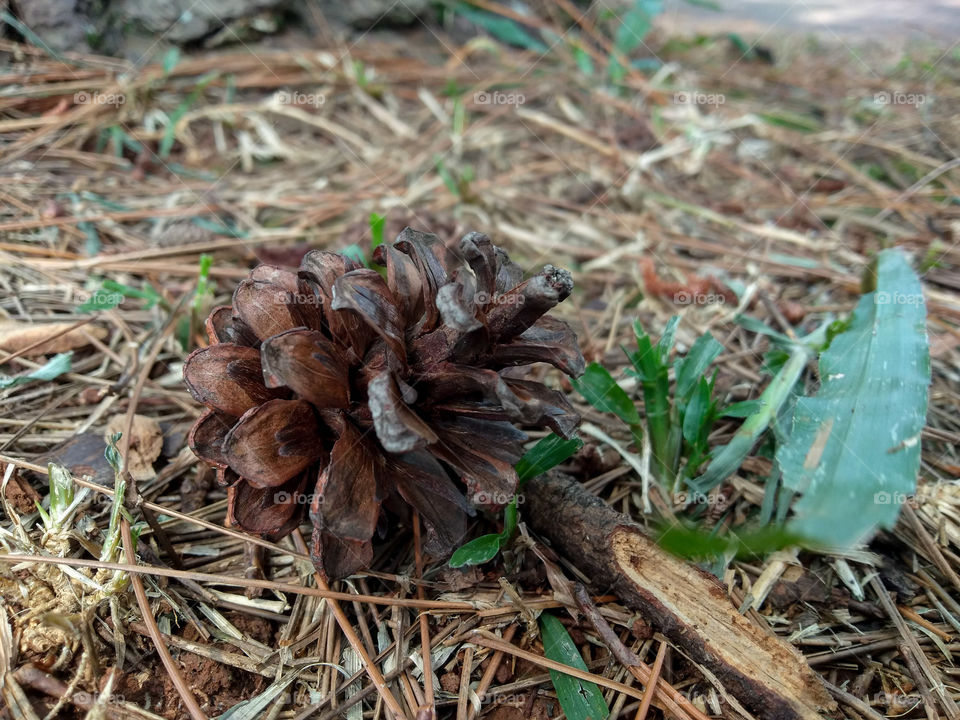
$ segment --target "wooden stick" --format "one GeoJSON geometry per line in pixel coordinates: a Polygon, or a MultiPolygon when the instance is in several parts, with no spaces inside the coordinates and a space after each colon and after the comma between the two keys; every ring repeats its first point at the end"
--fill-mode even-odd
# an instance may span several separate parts
{"type": "MultiPolygon", "coordinates": [[[[482,701],[487,691],[490,687],[504,656],[504,652],[499,650],[495,651],[482,676],[476,692],[482,701]]],[[[510,643],[517,630],[517,624],[512,624],[506,628],[503,634],[503,641],[510,643]]],[[[467,720],[474,720],[477,714],[476,709],[472,706],[468,709],[467,720]]]]}
{"type": "Polygon", "coordinates": [[[613,509],[572,479],[553,472],[530,480],[525,491],[527,523],[572,559],[586,576],[616,593],[624,604],[642,613],[649,623],[694,661],[711,671],[737,700],[760,717],[787,720],[819,720],[821,710],[833,711],[837,705],[796,648],[756,627],[736,611],[722,585],[714,577],[663,550],[631,519],[613,509]]]}
{"type": "MultiPolygon", "coordinates": [[[[130,578],[142,617],[159,656],[176,690],[188,712],[193,720],[207,720],[207,716],[202,710],[167,647],[152,612],[146,593],[141,575],[131,573],[130,578]]],[[[176,316],[175,311],[170,317],[165,328],[156,338],[152,347],[146,357],[131,394],[119,451],[123,462],[120,471],[127,481],[128,498],[140,498],[135,483],[128,471],[129,449],[131,445],[131,435],[134,418],[141,394],[161,348],[176,326],[174,320],[176,316]]],[[[120,524],[123,551],[127,564],[137,564],[134,552],[134,541],[130,523],[126,515],[122,515],[120,524]]],[[[126,506],[125,498],[119,498],[126,506]]]]}
{"type": "MultiPolygon", "coordinates": [[[[426,613],[421,612],[419,616],[421,639],[421,650],[424,690],[427,720],[432,720],[435,716],[435,700],[430,642],[429,619],[426,613]]],[[[423,560],[421,542],[421,530],[419,512],[413,511],[413,523],[416,571],[418,580],[423,578],[423,560]]],[[[420,601],[425,599],[425,592],[421,583],[417,588],[417,597],[420,601]]]]}
{"type": "Polygon", "coordinates": [[[637,713],[635,720],[645,720],[647,714],[656,690],[656,686],[659,679],[666,654],[667,644],[661,641],[654,663],[649,681],[644,690],[644,695],[637,713]]]}
{"type": "Polygon", "coordinates": [[[464,652],[461,671],[456,720],[467,720],[467,716],[470,677],[472,670],[473,657],[474,651],[472,647],[467,647],[464,652]]]}

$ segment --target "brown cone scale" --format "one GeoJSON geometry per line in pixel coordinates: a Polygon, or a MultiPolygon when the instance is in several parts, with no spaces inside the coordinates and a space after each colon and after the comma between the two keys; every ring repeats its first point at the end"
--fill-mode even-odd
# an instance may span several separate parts
{"type": "Polygon", "coordinates": [[[477,505],[494,508],[504,504],[516,488],[515,465],[527,437],[513,425],[548,428],[568,438],[580,420],[563,394],[506,369],[544,361],[572,376],[583,373],[584,361],[571,328],[546,313],[572,292],[570,273],[549,265],[529,277],[482,233],[468,233],[456,247],[446,247],[436,236],[406,228],[393,244],[379,247],[373,259],[386,269],[382,274],[338,253],[316,250],[305,255],[298,272],[260,265],[236,289],[232,305],[214,308],[206,324],[210,345],[191,354],[184,365],[184,380],[191,394],[208,408],[190,434],[190,447],[217,471],[218,482],[228,488],[228,522],[250,533],[275,539],[292,531],[307,515],[313,526],[311,553],[318,570],[330,580],[364,569],[373,557],[372,541],[381,513],[401,500],[415,509],[423,520],[425,549],[435,556],[445,556],[464,540],[466,519],[477,505]]]}

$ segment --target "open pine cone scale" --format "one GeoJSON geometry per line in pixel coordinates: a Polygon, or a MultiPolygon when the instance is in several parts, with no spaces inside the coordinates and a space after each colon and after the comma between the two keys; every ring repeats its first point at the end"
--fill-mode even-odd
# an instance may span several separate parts
{"type": "Polygon", "coordinates": [[[511,367],[546,361],[571,376],[583,373],[584,361],[572,330],[562,321],[544,315],[573,290],[569,273],[549,265],[524,282],[521,269],[479,232],[466,235],[454,251],[432,235],[406,228],[394,244],[379,246],[373,259],[385,268],[384,276],[344,255],[316,249],[305,256],[297,273],[262,264],[237,286],[232,305],[214,308],[206,322],[210,345],[190,353],[183,370],[189,392],[208,409],[194,425],[188,442],[197,455],[217,469],[217,481],[228,488],[228,522],[248,532],[276,539],[296,528],[307,502],[314,529],[311,552],[316,566],[328,579],[343,577],[369,565],[383,503],[401,499],[420,513],[425,527],[425,550],[441,557],[462,541],[473,507],[501,507],[516,490],[515,466],[527,437],[513,423],[549,428],[569,438],[580,420],[562,393],[518,376],[511,367]],[[466,484],[466,496],[451,478],[451,472],[466,484]]]}

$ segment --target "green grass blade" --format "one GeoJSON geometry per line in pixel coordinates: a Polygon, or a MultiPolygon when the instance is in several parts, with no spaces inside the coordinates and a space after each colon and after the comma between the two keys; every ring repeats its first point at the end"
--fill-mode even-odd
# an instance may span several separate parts
{"type": "Polygon", "coordinates": [[[725,536],[693,526],[674,524],[658,528],[656,534],[657,543],[665,550],[674,555],[692,560],[713,560],[719,558],[744,558],[761,557],[775,551],[800,543],[803,539],[783,528],[775,525],[746,530],[739,528],[725,536]]]}
{"type": "Polygon", "coordinates": [[[626,353],[634,368],[634,373],[641,382],[643,394],[647,429],[651,443],[656,475],[661,482],[673,484],[677,464],[680,438],[679,429],[673,425],[671,406],[668,359],[674,343],[679,316],[673,316],[666,325],[659,341],[655,345],[638,320],[633,323],[638,351],[626,353]]]}
{"type": "Polygon", "coordinates": [[[719,342],[709,333],[705,333],[696,340],[685,356],[677,359],[675,363],[676,379],[676,396],[681,399],[688,399],[709,366],[723,350],[723,345],[719,342]]]}
{"type": "Polygon", "coordinates": [[[719,484],[738,469],[761,435],[769,426],[789,397],[792,390],[811,356],[811,350],[805,345],[795,344],[789,358],[761,395],[759,399],[760,409],[748,417],[737,431],[729,443],[716,451],[712,460],[705,473],[691,482],[692,487],[705,492],[719,484]]]}
{"type": "Polygon", "coordinates": [[[696,391],[691,393],[690,399],[685,411],[682,428],[683,439],[692,445],[697,443],[705,426],[709,427],[711,416],[711,409],[710,386],[706,379],[702,377],[696,387],[696,391]]]}
{"type": "MultiPolygon", "coordinates": [[[[605,720],[609,715],[609,710],[601,692],[596,684],[579,679],[558,671],[549,671],[561,707],[568,720],[605,720]]],[[[560,620],[551,615],[544,613],[538,618],[544,647],[544,653],[547,658],[584,671],[588,669],[574,643],[560,620]]]]}
{"type": "Polygon", "coordinates": [[[158,156],[162,159],[168,158],[172,149],[175,139],[175,131],[177,123],[187,113],[191,107],[200,97],[207,86],[220,75],[220,71],[213,71],[199,78],[192,91],[177,107],[169,116],[167,125],[158,148],[158,156]]]}
{"type": "Polygon", "coordinates": [[[604,367],[595,362],[588,365],[584,373],[581,377],[571,381],[573,385],[593,407],[602,412],[608,412],[616,415],[628,425],[638,425],[640,421],[640,416],[632,400],[618,384],[604,367]]]}
{"type": "Polygon", "coordinates": [[[384,242],[384,233],[386,216],[375,213],[371,213],[369,220],[372,238],[371,251],[375,249],[384,242]]]}
{"type": "Polygon", "coordinates": [[[822,384],[816,396],[800,397],[794,409],[789,437],[776,453],[786,487],[802,494],[794,506],[795,516],[788,527],[808,538],[829,547],[848,547],[868,538],[877,526],[892,528],[905,497],[914,491],[920,464],[921,433],[925,423],[930,365],[922,288],[906,257],[898,250],[882,251],[877,260],[877,289],[861,297],[846,331],[836,336],[820,358],[822,384]]]}
{"type": "MultiPolygon", "coordinates": [[[[658,353],[659,363],[662,367],[666,367],[668,362],[669,356],[674,344],[676,332],[680,319],[679,315],[674,315],[669,319],[659,340],[656,347],[658,353]]],[[[634,323],[635,335],[639,336],[645,334],[638,319],[634,323]]]]}
{"type": "Polygon", "coordinates": [[[518,461],[515,467],[518,477],[518,487],[522,487],[525,482],[549,470],[565,461],[583,446],[583,441],[578,437],[566,440],[552,432],[550,435],[541,439],[518,461]]]}

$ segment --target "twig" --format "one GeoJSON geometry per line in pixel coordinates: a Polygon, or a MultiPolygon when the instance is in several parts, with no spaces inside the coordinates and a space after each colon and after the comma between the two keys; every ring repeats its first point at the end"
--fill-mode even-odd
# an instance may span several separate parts
{"type": "Polygon", "coordinates": [[[649,680],[644,690],[644,695],[637,713],[635,720],[645,720],[647,714],[653,698],[666,655],[667,646],[666,642],[661,641],[654,663],[649,680]]]}
{"type": "Polygon", "coordinates": [[[624,645],[591,600],[584,585],[578,582],[574,587],[573,596],[579,608],[585,615],[615,658],[627,668],[643,664],[641,659],[624,645]]]}
{"type": "MultiPolygon", "coordinates": [[[[425,720],[431,720],[435,715],[435,702],[429,628],[429,620],[426,613],[420,613],[419,618],[421,637],[421,651],[424,691],[427,716],[425,720]]],[[[419,513],[414,510],[413,517],[413,526],[416,572],[418,580],[423,578],[423,560],[421,542],[421,529],[419,513]]],[[[417,586],[417,597],[421,600],[425,600],[425,593],[422,585],[417,586]]]]}
{"type": "MultiPolygon", "coordinates": [[[[195,720],[208,720],[180,672],[163,640],[150,606],[140,574],[132,574],[130,578],[142,617],[162,662],[190,716],[195,720]]],[[[131,393],[124,434],[121,440],[120,452],[122,460],[121,472],[126,475],[128,482],[129,497],[140,499],[133,479],[127,470],[129,451],[131,440],[130,435],[140,395],[163,343],[172,332],[175,326],[176,312],[171,314],[165,330],[159,334],[138,376],[137,382],[131,393]]],[[[135,565],[134,544],[130,523],[125,515],[121,515],[121,532],[123,539],[123,551],[128,564],[135,565]]]]}
{"type": "MultiPolygon", "coordinates": [[[[503,650],[496,650],[492,656],[482,676],[476,691],[477,694],[482,700],[493,681],[504,656],[503,650]]],[[[503,641],[509,643],[511,642],[518,628],[517,624],[512,624],[503,632],[503,641]]],[[[474,720],[477,713],[476,709],[471,705],[467,715],[467,720],[474,720]]]]}
{"type": "Polygon", "coordinates": [[[853,695],[839,688],[828,681],[824,679],[824,683],[828,691],[840,702],[849,707],[870,720],[888,720],[883,716],[873,710],[867,703],[853,695]]]}
{"type": "Polygon", "coordinates": [[[464,651],[461,670],[457,710],[457,720],[467,720],[467,714],[470,677],[472,672],[473,656],[474,652],[473,648],[468,646],[464,651]]]}

